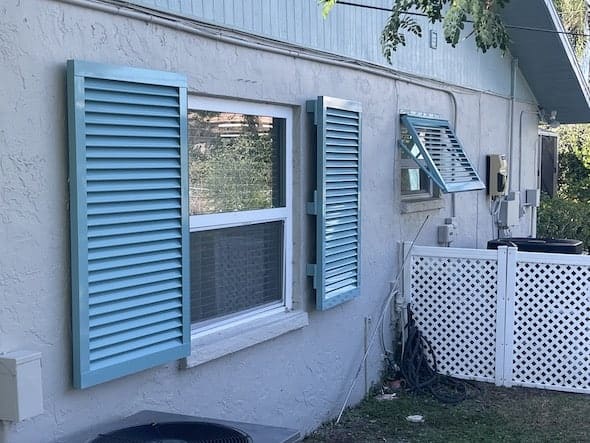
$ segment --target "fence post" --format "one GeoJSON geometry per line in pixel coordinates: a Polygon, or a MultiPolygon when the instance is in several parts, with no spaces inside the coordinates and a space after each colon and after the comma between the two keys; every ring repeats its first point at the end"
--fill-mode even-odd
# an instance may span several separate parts
{"type": "MultiPolygon", "coordinates": [[[[411,303],[411,277],[412,261],[411,257],[408,257],[403,270],[402,286],[405,302],[407,304],[411,303]]],[[[412,246],[412,242],[406,241],[402,243],[402,251],[400,259],[400,266],[404,266],[404,260],[409,251],[411,251],[412,246]]]]}
{"type": "Polygon", "coordinates": [[[504,377],[504,385],[508,387],[512,387],[513,369],[514,330],[515,301],[516,285],[517,259],[517,248],[507,248],[505,273],[506,277],[505,304],[504,348],[504,367],[503,371],[504,377]]]}
{"type": "Polygon", "coordinates": [[[506,305],[506,289],[507,267],[508,248],[505,246],[499,246],[497,249],[497,295],[496,318],[496,343],[495,376],[495,385],[500,386],[504,385],[505,355],[505,327],[506,305]]]}

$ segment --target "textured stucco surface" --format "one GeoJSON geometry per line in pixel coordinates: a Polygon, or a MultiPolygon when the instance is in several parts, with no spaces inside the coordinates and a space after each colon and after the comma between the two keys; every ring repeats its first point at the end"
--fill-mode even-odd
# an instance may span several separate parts
{"type": "MultiPolygon", "coordinates": [[[[43,353],[44,414],[24,422],[0,424],[0,443],[23,443],[55,440],[95,423],[149,409],[293,427],[305,433],[337,413],[362,354],[365,316],[376,320],[397,264],[398,242],[412,239],[426,212],[401,215],[396,141],[398,108],[432,112],[453,120],[453,107],[447,93],[354,70],[221,43],[150,23],[52,1],[30,0],[6,0],[0,8],[0,184],[0,352],[27,348],[43,353]],[[294,306],[309,310],[309,326],[267,342],[184,371],[175,362],[79,392],[71,387],[69,248],[67,173],[67,133],[65,113],[65,61],[70,58],[186,73],[191,92],[290,105],[294,110],[294,306]],[[304,266],[312,251],[311,234],[312,220],[303,213],[313,182],[310,148],[310,126],[304,103],[321,94],[360,101],[363,107],[362,296],[327,312],[315,312],[310,301],[312,296],[304,266]]],[[[508,100],[481,93],[457,91],[457,132],[481,173],[485,175],[485,153],[508,153],[508,100]]],[[[488,201],[483,191],[457,195],[458,236],[454,246],[483,247],[493,233],[488,201]]],[[[535,187],[534,159],[536,120],[523,117],[523,188],[535,187]]],[[[436,226],[451,214],[450,196],[445,196],[445,207],[434,211],[419,243],[436,245],[436,226]]],[[[380,351],[377,345],[369,358],[369,379],[376,380],[380,369],[380,351]]],[[[520,112],[531,105],[516,104],[514,132],[518,144],[520,112]]],[[[513,234],[528,235],[528,213],[513,234]]],[[[360,400],[363,390],[362,375],[352,400],[360,400]]],[[[515,154],[514,173],[519,170],[515,154]]]]}

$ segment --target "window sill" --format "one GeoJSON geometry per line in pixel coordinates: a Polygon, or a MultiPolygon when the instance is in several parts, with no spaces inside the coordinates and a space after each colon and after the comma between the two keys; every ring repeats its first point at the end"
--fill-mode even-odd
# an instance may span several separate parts
{"type": "Polygon", "coordinates": [[[308,313],[300,311],[274,313],[266,316],[253,318],[245,322],[213,331],[193,332],[191,339],[191,355],[183,359],[183,367],[188,368],[194,367],[269,340],[304,327],[309,324],[308,313]]]}
{"type": "Polygon", "coordinates": [[[402,214],[407,213],[421,212],[428,211],[438,210],[444,207],[444,199],[440,198],[429,198],[431,199],[409,200],[402,200],[401,202],[400,209],[402,214]]]}

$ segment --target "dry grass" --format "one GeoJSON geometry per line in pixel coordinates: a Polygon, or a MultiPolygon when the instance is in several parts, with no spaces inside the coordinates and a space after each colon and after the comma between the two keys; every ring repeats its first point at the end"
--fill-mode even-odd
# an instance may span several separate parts
{"type": "Polygon", "coordinates": [[[425,395],[415,396],[401,393],[396,400],[379,402],[374,399],[367,399],[359,406],[347,411],[339,425],[326,424],[306,439],[307,443],[422,442],[590,442],[590,396],[520,388],[500,388],[485,384],[478,384],[482,391],[478,397],[454,406],[444,405],[425,395]],[[424,415],[424,423],[408,423],[404,417],[415,414],[424,415]]]}

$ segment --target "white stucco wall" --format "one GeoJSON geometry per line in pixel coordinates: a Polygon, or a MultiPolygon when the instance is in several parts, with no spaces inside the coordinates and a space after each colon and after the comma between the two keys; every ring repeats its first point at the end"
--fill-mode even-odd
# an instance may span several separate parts
{"type": "MultiPolygon", "coordinates": [[[[96,423],[147,409],[151,409],[292,427],[307,432],[337,413],[362,355],[365,317],[376,319],[398,264],[398,241],[411,240],[427,212],[400,215],[399,175],[396,143],[398,108],[435,113],[453,121],[454,111],[448,93],[361,71],[228,44],[143,21],[48,0],[7,0],[0,7],[0,243],[0,352],[23,348],[41,352],[43,357],[44,414],[20,423],[0,423],[0,443],[24,443],[55,440],[96,423]],[[294,306],[310,311],[309,327],[191,369],[180,369],[176,362],[81,391],[71,388],[69,237],[67,178],[67,138],[65,96],[65,62],[70,58],[186,73],[191,93],[292,105],[296,115],[294,130],[294,306]],[[304,103],[320,94],[360,101],[363,107],[362,296],[326,312],[314,312],[305,264],[313,249],[311,239],[312,219],[303,212],[312,187],[313,175],[309,139],[311,129],[304,103]]],[[[508,153],[508,100],[480,92],[456,89],[458,134],[480,172],[485,177],[485,153],[508,153]]],[[[493,236],[488,200],[483,191],[457,195],[458,236],[454,246],[481,247],[493,236]]],[[[536,142],[536,119],[522,117],[523,187],[535,188],[534,149],[536,142]]],[[[433,215],[418,242],[436,245],[436,226],[451,214],[451,196],[445,196],[444,208],[428,212],[433,215]]],[[[382,352],[377,345],[369,360],[370,380],[378,379],[382,352]]],[[[514,133],[518,144],[520,111],[535,109],[532,105],[516,103],[514,133]]],[[[529,235],[530,214],[513,234],[529,235]]],[[[353,396],[353,403],[363,397],[362,377],[353,396]]],[[[518,170],[516,153],[512,171],[518,170]]]]}

